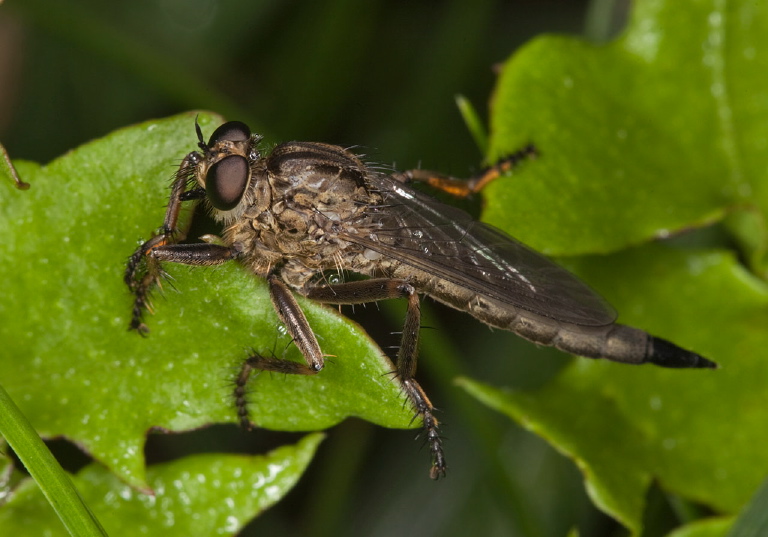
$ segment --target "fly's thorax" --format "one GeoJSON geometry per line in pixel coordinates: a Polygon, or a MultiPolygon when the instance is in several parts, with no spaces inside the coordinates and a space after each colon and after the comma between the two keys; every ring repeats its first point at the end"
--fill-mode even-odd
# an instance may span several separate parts
{"type": "Polygon", "coordinates": [[[266,167],[269,173],[274,187],[278,189],[304,188],[319,193],[338,187],[338,183],[349,183],[353,186],[364,186],[365,166],[354,154],[341,147],[327,144],[311,142],[288,142],[275,147],[266,160],[266,167]]]}
{"type": "Polygon", "coordinates": [[[276,146],[272,152],[251,165],[249,186],[239,205],[228,211],[216,211],[214,216],[227,227],[224,234],[225,242],[236,246],[244,263],[258,273],[267,265],[292,267],[284,277],[295,288],[314,273],[339,267],[352,268],[368,261],[361,255],[363,249],[342,237],[357,233],[370,204],[380,203],[380,195],[370,192],[366,185],[367,169],[357,157],[340,147],[317,143],[290,142],[276,146]]]}
{"type": "Polygon", "coordinates": [[[370,196],[366,187],[366,168],[355,155],[340,147],[320,143],[300,142],[290,142],[276,147],[266,159],[266,167],[272,189],[274,204],[272,209],[274,213],[284,215],[283,219],[289,228],[298,224],[295,220],[302,215],[309,220],[316,216],[320,227],[331,229],[333,222],[344,222],[355,217],[361,211],[361,205],[368,204],[370,196]]]}
{"type": "Polygon", "coordinates": [[[369,204],[379,199],[366,188],[367,170],[358,158],[341,147],[317,143],[291,142],[277,146],[265,160],[265,171],[270,188],[271,205],[264,214],[255,219],[261,226],[265,238],[271,245],[287,254],[324,257],[331,262],[348,245],[338,236],[350,229],[352,223],[359,221],[369,204]]]}

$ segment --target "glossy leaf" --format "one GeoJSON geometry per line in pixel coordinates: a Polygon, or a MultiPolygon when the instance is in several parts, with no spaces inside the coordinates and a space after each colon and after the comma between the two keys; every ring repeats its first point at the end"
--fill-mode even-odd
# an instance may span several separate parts
{"type": "MultiPolygon", "coordinates": [[[[155,535],[161,533],[167,537],[197,535],[235,535],[252,518],[281,499],[304,472],[322,438],[321,433],[307,436],[295,445],[283,446],[263,456],[248,456],[225,454],[210,454],[189,456],[175,461],[152,466],[147,473],[147,482],[154,493],[150,495],[138,492],[101,466],[93,464],[80,471],[73,479],[84,499],[99,518],[110,535],[155,535]]],[[[0,530],[5,535],[67,535],[35,484],[29,479],[0,510],[0,530]]]]}
{"type": "Polygon", "coordinates": [[[766,194],[768,123],[764,78],[768,65],[768,4],[746,0],[715,2],[708,0],[644,0],[636,3],[630,26],[622,37],[607,45],[593,45],[575,38],[548,36],[537,38],[515,53],[504,66],[492,104],[489,161],[495,159],[533,141],[542,155],[519,175],[488,186],[485,218],[536,248],[552,255],[606,252],[722,218],[727,208],[743,202],[764,212],[768,205],[766,194]]]}
{"type": "Polygon", "coordinates": [[[578,358],[554,381],[536,393],[510,392],[465,380],[465,387],[476,396],[541,435],[575,460],[586,476],[588,491],[597,505],[636,531],[640,530],[646,490],[654,478],[666,489],[724,512],[734,512],[746,500],[768,470],[768,455],[762,448],[767,438],[763,424],[768,393],[763,387],[768,368],[761,352],[768,344],[764,327],[768,321],[768,293],[762,283],[749,276],[729,254],[707,251],[681,251],[650,245],[605,257],[584,258],[578,262],[578,272],[610,292],[607,297],[623,311],[622,320],[692,348],[720,363],[721,370],[667,370],[652,366],[637,367],[578,358]]]}
{"type": "Polygon", "coordinates": [[[504,66],[492,105],[489,161],[532,141],[542,154],[512,176],[496,181],[486,189],[484,218],[538,249],[559,256],[616,252],[611,255],[561,259],[615,305],[622,323],[640,327],[719,362],[723,368],[715,371],[668,370],[577,359],[550,384],[535,392],[513,392],[467,380],[461,381],[468,391],[550,441],[559,450],[571,456],[584,473],[588,492],[597,505],[639,535],[647,490],[651,483],[725,514],[736,513],[768,473],[765,414],[768,403],[766,352],[768,345],[768,288],[725,249],[731,245],[716,235],[709,249],[684,247],[680,240],[666,246],[647,242],[721,220],[735,235],[753,269],[763,275],[761,255],[768,180],[768,94],[763,80],[768,64],[768,10],[762,2],[734,1],[729,2],[646,0],[637,3],[629,28],[619,40],[600,46],[565,37],[541,37],[517,52],[504,66]],[[731,213],[738,204],[748,212],[731,213]]]}

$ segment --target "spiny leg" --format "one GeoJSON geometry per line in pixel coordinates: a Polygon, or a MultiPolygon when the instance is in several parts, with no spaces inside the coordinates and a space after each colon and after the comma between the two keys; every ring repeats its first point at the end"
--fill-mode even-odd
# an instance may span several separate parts
{"type": "Polygon", "coordinates": [[[380,300],[407,297],[408,305],[400,345],[397,356],[395,373],[400,380],[406,395],[412,404],[417,416],[421,418],[431,456],[432,464],[430,471],[430,478],[435,479],[445,475],[446,465],[441,438],[438,431],[439,423],[434,414],[434,407],[415,378],[417,363],[421,313],[419,297],[414,287],[404,280],[388,279],[372,279],[360,281],[312,287],[306,295],[310,298],[328,304],[358,304],[380,300]]]}
{"type": "Polygon", "coordinates": [[[198,266],[209,266],[222,264],[231,260],[237,255],[232,248],[221,245],[204,243],[184,244],[165,244],[166,236],[158,235],[146,243],[148,251],[140,253],[146,260],[146,272],[133,290],[135,295],[130,328],[135,329],[144,334],[149,331],[142,321],[143,314],[148,308],[148,294],[162,274],[161,267],[161,262],[167,262],[198,266]]]}
{"type": "Polygon", "coordinates": [[[437,189],[457,197],[467,197],[478,192],[494,180],[518,166],[521,161],[538,157],[538,150],[530,144],[502,159],[492,166],[484,170],[480,173],[468,179],[460,179],[437,172],[426,170],[416,169],[393,174],[394,178],[405,183],[415,181],[424,182],[437,189]]]}
{"type": "Polygon", "coordinates": [[[291,292],[278,276],[272,274],[267,279],[271,301],[277,312],[280,319],[286,328],[305,359],[306,363],[300,363],[278,358],[274,356],[265,356],[255,353],[247,358],[236,378],[234,396],[239,420],[242,426],[247,429],[251,428],[249,417],[246,386],[249,379],[254,370],[267,371],[287,374],[314,375],[324,368],[324,358],[318,342],[304,314],[295,298],[291,292]]]}
{"type": "Polygon", "coordinates": [[[137,248],[129,258],[124,275],[124,281],[135,297],[133,307],[130,327],[144,334],[149,331],[142,321],[143,313],[150,309],[148,297],[152,289],[159,284],[162,272],[159,262],[152,254],[157,249],[174,245],[185,238],[186,230],[181,229],[178,224],[182,202],[203,198],[205,194],[204,189],[198,188],[187,191],[187,187],[199,158],[198,153],[189,153],[181,163],[171,188],[171,192],[162,227],[158,230],[157,234],[137,248]]]}

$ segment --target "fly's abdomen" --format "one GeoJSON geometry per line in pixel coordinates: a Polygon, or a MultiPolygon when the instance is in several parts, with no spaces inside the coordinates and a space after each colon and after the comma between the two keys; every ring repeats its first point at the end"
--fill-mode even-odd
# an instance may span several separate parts
{"type": "Polygon", "coordinates": [[[682,348],[666,340],[654,336],[642,330],[624,325],[614,323],[598,329],[590,327],[564,327],[559,330],[551,344],[557,348],[577,355],[596,358],[604,358],[614,361],[631,364],[653,363],[660,366],[674,368],[716,368],[716,364],[695,353],[682,348]]]}
{"type": "Polygon", "coordinates": [[[664,367],[683,368],[716,368],[714,363],[698,355],[639,329],[615,323],[611,323],[601,326],[584,326],[566,322],[536,314],[525,310],[478,294],[445,281],[431,277],[421,282],[421,290],[441,302],[468,313],[488,325],[510,331],[535,343],[554,347],[567,353],[590,358],[600,358],[631,364],[653,363],[664,367]]]}

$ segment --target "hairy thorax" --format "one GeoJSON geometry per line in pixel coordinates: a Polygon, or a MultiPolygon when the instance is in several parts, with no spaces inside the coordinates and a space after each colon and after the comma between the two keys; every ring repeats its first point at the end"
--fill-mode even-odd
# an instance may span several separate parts
{"type": "Polygon", "coordinates": [[[372,232],[369,215],[381,201],[381,196],[371,190],[366,179],[367,170],[355,155],[338,147],[317,143],[292,142],[280,145],[254,171],[248,194],[252,199],[244,211],[233,217],[219,211],[215,216],[227,225],[223,241],[239,250],[241,261],[257,274],[264,275],[278,267],[284,280],[299,292],[318,273],[328,270],[343,270],[352,266],[357,273],[369,274],[375,271],[376,261],[361,247],[342,238],[372,232]]]}

